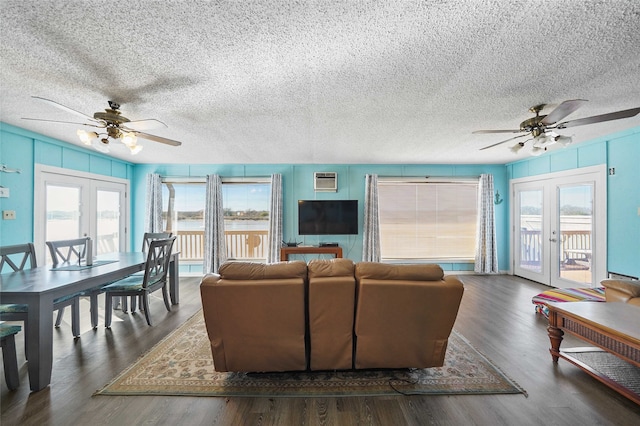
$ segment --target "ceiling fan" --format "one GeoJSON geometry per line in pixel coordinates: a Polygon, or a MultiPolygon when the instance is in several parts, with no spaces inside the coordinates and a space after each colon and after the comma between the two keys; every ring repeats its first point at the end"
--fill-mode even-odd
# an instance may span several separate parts
{"type": "Polygon", "coordinates": [[[547,150],[548,146],[557,142],[563,145],[572,144],[572,138],[560,135],[552,130],[561,129],[590,124],[632,117],[640,113],[640,108],[635,108],[594,116],[569,121],[559,122],[584,104],[587,100],[578,99],[564,101],[547,115],[540,115],[546,104],[535,105],[528,110],[536,116],[523,121],[517,130],[482,130],[474,131],[473,134],[501,133],[523,133],[517,136],[480,148],[481,151],[522,137],[531,136],[528,140],[516,144],[511,149],[515,154],[524,147],[527,141],[533,139],[532,155],[538,155],[547,150]]]}
{"type": "Polygon", "coordinates": [[[131,153],[135,155],[142,150],[143,146],[137,144],[137,137],[173,146],[181,146],[181,142],[147,133],[142,131],[167,126],[164,122],[154,119],[137,120],[133,121],[121,115],[119,103],[108,101],[109,107],[102,112],[96,112],[92,117],[54,101],[36,96],[31,97],[48,103],[67,112],[74,114],[87,121],[81,123],[48,119],[30,118],[22,118],[27,120],[42,121],[71,124],[93,127],[104,130],[87,132],[81,129],[77,130],[77,135],[84,144],[91,146],[101,152],[109,152],[109,144],[111,140],[118,140],[130,149],[131,153]]]}

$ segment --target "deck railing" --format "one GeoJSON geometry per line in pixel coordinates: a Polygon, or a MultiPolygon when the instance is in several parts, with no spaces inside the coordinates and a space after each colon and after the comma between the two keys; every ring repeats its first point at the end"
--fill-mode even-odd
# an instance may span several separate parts
{"type": "MultiPolygon", "coordinates": [[[[266,253],[268,230],[227,230],[225,233],[225,240],[228,259],[266,259],[266,253]]],[[[180,251],[180,260],[191,261],[202,261],[204,257],[204,231],[200,230],[195,230],[191,231],[178,231],[173,234],[177,236],[174,250],[180,251]]]]}
{"type": "MultiPolygon", "coordinates": [[[[561,250],[561,262],[568,262],[574,260],[581,260],[590,261],[592,250],[591,231],[575,230],[568,231],[562,231],[560,235],[561,250]]],[[[540,262],[542,244],[540,231],[536,230],[522,230],[520,234],[521,236],[521,261],[531,263],[535,263],[540,262]]]]}
{"type": "Polygon", "coordinates": [[[96,238],[96,254],[112,253],[120,250],[119,237],[119,232],[112,233],[99,235],[96,238]]]}
{"type": "Polygon", "coordinates": [[[592,233],[589,231],[562,231],[561,236],[563,259],[562,257],[563,262],[567,262],[577,260],[590,261],[592,252],[592,233]]]}

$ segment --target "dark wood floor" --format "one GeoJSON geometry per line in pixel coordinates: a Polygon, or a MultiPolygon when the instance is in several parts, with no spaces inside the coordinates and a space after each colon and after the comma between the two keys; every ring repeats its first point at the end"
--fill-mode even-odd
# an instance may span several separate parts
{"type": "MultiPolygon", "coordinates": [[[[544,286],[512,276],[464,276],[465,293],[455,328],[529,393],[527,397],[520,395],[400,396],[386,397],[322,398],[240,398],[140,396],[91,396],[104,385],[170,332],[201,308],[197,278],[181,279],[181,303],[168,314],[159,298],[153,301],[151,309],[155,325],[149,328],[140,314],[134,316],[117,313],[111,331],[102,326],[95,332],[88,327],[88,306],[83,306],[83,332],[80,339],[73,340],[68,323],[54,332],[54,371],[50,388],[30,394],[21,336],[17,341],[21,387],[11,393],[2,380],[1,397],[1,425],[85,425],[110,424],[125,425],[144,424],[193,425],[312,425],[316,424],[339,425],[417,425],[434,424],[457,425],[640,425],[640,407],[601,384],[563,359],[555,366],[548,352],[549,343],[544,319],[534,313],[531,297],[544,290],[544,286]]],[[[578,340],[567,338],[562,346],[583,345],[578,340]]]]}

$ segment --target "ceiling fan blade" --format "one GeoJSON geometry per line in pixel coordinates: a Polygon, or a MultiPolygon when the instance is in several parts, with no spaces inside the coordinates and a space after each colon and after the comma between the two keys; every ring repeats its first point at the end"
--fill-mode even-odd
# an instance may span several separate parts
{"type": "Polygon", "coordinates": [[[146,119],[140,120],[130,121],[126,123],[126,127],[133,130],[138,131],[149,130],[159,128],[167,128],[168,126],[163,122],[156,119],[146,119]]]}
{"type": "Polygon", "coordinates": [[[181,142],[170,139],[157,136],[137,131],[135,131],[136,136],[153,141],[162,143],[173,146],[179,146],[183,144],[181,142]]]}
{"type": "Polygon", "coordinates": [[[580,119],[560,123],[554,128],[561,129],[583,125],[596,123],[632,117],[640,113],[640,107],[615,112],[611,113],[588,117],[580,119]]]}
{"type": "Polygon", "coordinates": [[[47,119],[33,118],[22,117],[22,119],[36,121],[50,122],[57,123],[66,124],[70,124],[100,128],[104,128],[107,126],[103,123],[98,121],[96,122],[101,124],[87,123],[83,123],[73,122],[54,120],[47,119]]]}
{"type": "Polygon", "coordinates": [[[81,112],[75,110],[59,103],[48,99],[36,96],[31,96],[34,98],[49,103],[54,106],[65,111],[76,115],[89,120],[93,122],[97,121],[91,116],[85,114],[81,112]]]}
{"type": "Polygon", "coordinates": [[[541,123],[545,125],[551,125],[564,118],[576,110],[584,104],[588,100],[579,99],[574,100],[568,100],[563,102],[541,120],[541,123]]]}
{"type": "Polygon", "coordinates": [[[480,150],[483,150],[494,147],[513,140],[517,139],[522,137],[529,136],[528,132],[527,134],[517,136],[504,140],[500,142],[495,143],[491,145],[480,148],[480,150]]]}
{"type": "Polygon", "coordinates": [[[485,134],[504,133],[519,133],[523,130],[518,129],[516,130],[480,130],[472,132],[472,134],[485,134]]]}

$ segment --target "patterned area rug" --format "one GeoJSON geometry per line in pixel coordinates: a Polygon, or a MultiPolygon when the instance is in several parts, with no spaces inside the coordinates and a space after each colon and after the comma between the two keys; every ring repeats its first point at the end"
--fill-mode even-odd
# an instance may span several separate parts
{"type": "Polygon", "coordinates": [[[178,329],[168,336],[96,394],[101,395],[153,395],[283,397],[318,397],[375,396],[402,394],[494,394],[527,393],[472,346],[464,337],[454,331],[450,338],[444,367],[426,369],[366,370],[335,372],[247,373],[222,373],[214,371],[211,352],[201,311],[178,329]]]}

